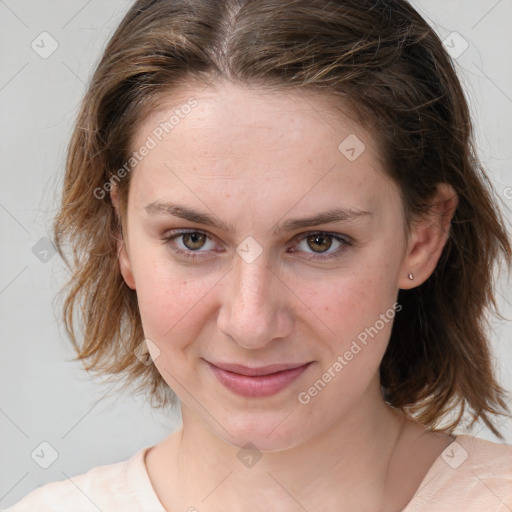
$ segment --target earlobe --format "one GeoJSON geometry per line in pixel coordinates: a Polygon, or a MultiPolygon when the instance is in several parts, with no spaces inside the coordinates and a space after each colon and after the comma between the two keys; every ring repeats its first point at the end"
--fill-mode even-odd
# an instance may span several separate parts
{"type": "Polygon", "coordinates": [[[399,288],[408,289],[418,286],[427,280],[434,271],[450,234],[451,221],[458,204],[457,195],[452,187],[446,183],[440,183],[429,210],[420,219],[416,220],[411,232],[406,253],[401,270],[401,277],[399,281],[399,288]],[[414,279],[410,279],[410,275],[414,275],[414,279]]]}
{"type": "Polygon", "coordinates": [[[135,281],[129,256],[122,231],[121,218],[117,185],[114,183],[110,191],[112,203],[115,209],[117,217],[119,221],[119,229],[115,234],[117,254],[117,258],[121,274],[128,287],[134,290],[136,290],[135,281]]]}

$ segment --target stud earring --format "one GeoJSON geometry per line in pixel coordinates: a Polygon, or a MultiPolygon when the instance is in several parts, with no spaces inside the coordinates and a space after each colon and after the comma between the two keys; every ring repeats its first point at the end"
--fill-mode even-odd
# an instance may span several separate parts
{"type": "Polygon", "coordinates": [[[408,277],[410,280],[414,280],[414,276],[413,273],[409,273],[408,276],[408,277]]]}

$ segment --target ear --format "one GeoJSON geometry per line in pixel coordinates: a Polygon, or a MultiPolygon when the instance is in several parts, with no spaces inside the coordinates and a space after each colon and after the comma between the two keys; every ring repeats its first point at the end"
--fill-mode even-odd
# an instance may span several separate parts
{"type": "Polygon", "coordinates": [[[421,218],[415,220],[411,229],[410,237],[401,269],[401,277],[399,281],[399,289],[409,289],[418,286],[427,280],[434,271],[450,234],[450,224],[458,204],[458,196],[451,185],[444,183],[439,183],[429,209],[421,218]],[[407,277],[411,273],[414,277],[413,281],[407,277]]]}
{"type": "Polygon", "coordinates": [[[119,199],[119,192],[117,183],[112,183],[110,193],[113,206],[115,208],[120,227],[115,236],[116,240],[117,253],[117,257],[119,264],[120,271],[124,280],[129,287],[134,290],[136,289],[134,277],[131,264],[122,229],[120,204],[119,199]]]}

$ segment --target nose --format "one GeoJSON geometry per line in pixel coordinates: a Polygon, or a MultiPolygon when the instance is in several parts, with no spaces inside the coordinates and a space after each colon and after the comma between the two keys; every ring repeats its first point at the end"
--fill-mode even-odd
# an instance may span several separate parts
{"type": "Polygon", "coordinates": [[[262,255],[255,261],[248,263],[241,258],[236,257],[233,267],[226,276],[226,285],[223,290],[222,303],[220,307],[217,324],[221,331],[232,338],[241,346],[247,349],[255,349],[262,348],[274,340],[286,337],[292,330],[293,324],[291,292],[269,266],[267,259],[262,255]]]}

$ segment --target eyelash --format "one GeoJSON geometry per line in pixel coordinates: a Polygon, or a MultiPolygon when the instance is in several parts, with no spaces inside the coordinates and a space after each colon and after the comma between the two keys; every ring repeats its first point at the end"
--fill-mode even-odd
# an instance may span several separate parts
{"type": "MultiPolygon", "coordinates": [[[[311,236],[317,235],[321,235],[333,238],[342,245],[330,253],[307,253],[312,255],[312,257],[305,258],[309,261],[327,260],[340,258],[347,248],[353,245],[351,241],[347,237],[334,233],[322,231],[312,231],[297,235],[292,241],[296,244],[311,236]]],[[[177,230],[162,238],[162,244],[169,246],[173,246],[176,239],[183,235],[196,233],[204,235],[211,240],[207,232],[199,230],[177,230]]],[[[191,259],[202,258],[199,253],[207,251],[196,251],[190,250],[186,251],[174,246],[170,249],[176,254],[191,259]]]]}

